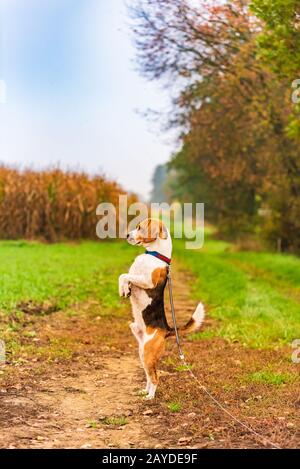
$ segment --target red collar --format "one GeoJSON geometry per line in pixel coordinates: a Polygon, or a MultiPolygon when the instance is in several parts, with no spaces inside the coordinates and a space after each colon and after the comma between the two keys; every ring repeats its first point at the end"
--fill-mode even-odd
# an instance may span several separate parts
{"type": "Polygon", "coordinates": [[[166,257],[166,256],[163,255],[156,251],[147,251],[144,253],[149,254],[155,257],[156,257],[161,260],[165,262],[169,265],[171,264],[171,259],[166,257]]]}

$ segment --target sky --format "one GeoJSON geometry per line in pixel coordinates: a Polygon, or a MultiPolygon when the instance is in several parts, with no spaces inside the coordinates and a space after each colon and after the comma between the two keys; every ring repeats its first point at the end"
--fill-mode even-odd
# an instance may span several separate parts
{"type": "Polygon", "coordinates": [[[147,120],[140,114],[148,108],[165,111],[169,103],[169,95],[156,83],[150,83],[140,76],[136,69],[129,18],[125,0],[0,0],[0,163],[39,169],[59,164],[63,169],[85,170],[90,173],[102,173],[120,183],[126,189],[135,192],[147,198],[151,189],[151,179],[155,166],[168,160],[173,148],[171,137],[158,132],[160,128],[147,120]]]}

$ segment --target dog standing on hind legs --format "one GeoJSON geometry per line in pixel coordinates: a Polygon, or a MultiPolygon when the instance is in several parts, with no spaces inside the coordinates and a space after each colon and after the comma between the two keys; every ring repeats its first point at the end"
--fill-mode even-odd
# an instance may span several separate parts
{"type": "MultiPolygon", "coordinates": [[[[158,381],[157,366],[165,348],[165,339],[175,334],[174,329],[169,326],[166,319],[164,304],[164,292],[167,281],[168,268],[171,262],[172,248],[172,241],[169,231],[160,220],[148,218],[137,225],[136,229],[127,234],[127,241],[131,244],[146,247],[146,252],[136,257],[128,272],[119,276],[119,293],[121,297],[130,297],[134,321],[129,326],[139,345],[139,356],[147,378],[146,391],[146,399],[154,399],[158,381]]],[[[204,319],[204,307],[200,302],[193,315],[186,325],[178,329],[182,332],[188,333],[199,329],[204,319]]]]}

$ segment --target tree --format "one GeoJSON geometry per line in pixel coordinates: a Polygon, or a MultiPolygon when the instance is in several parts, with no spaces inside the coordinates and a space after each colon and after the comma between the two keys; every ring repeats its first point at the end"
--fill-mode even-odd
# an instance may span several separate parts
{"type": "MultiPolygon", "coordinates": [[[[257,40],[258,46],[259,56],[281,80],[285,80],[289,95],[292,95],[292,85],[299,86],[295,80],[300,78],[300,4],[299,0],[252,0],[250,5],[253,12],[263,21],[264,27],[257,40]]],[[[287,130],[289,137],[298,140],[298,145],[300,138],[300,100],[299,98],[290,111],[290,118],[287,124],[287,130]]]]}
{"type": "Polygon", "coordinates": [[[143,74],[150,79],[163,79],[176,91],[169,123],[181,129],[180,138],[181,148],[172,158],[169,167],[176,170],[177,187],[173,196],[206,203],[206,214],[216,223],[223,234],[234,238],[244,233],[262,230],[274,244],[281,244],[282,249],[300,251],[299,231],[300,209],[299,199],[300,189],[299,145],[290,139],[287,130],[292,107],[285,80],[276,80],[275,69],[268,68],[258,53],[257,38],[263,34],[263,24],[251,14],[246,1],[236,0],[214,6],[210,3],[199,2],[197,9],[187,0],[145,0],[139,2],[134,14],[136,19],[135,31],[139,65],[143,74]],[[259,208],[266,208],[270,218],[261,218],[259,208]]]}
{"type": "Polygon", "coordinates": [[[134,21],[135,44],[137,49],[137,58],[142,74],[151,79],[167,78],[178,79],[185,81],[209,76],[215,72],[222,73],[231,68],[231,57],[239,51],[240,46],[249,40],[249,15],[245,9],[246,0],[237,0],[213,6],[210,2],[202,1],[194,8],[189,0],[137,0],[135,6],[131,8],[131,14],[134,21]]]}
{"type": "MultiPolygon", "coordinates": [[[[150,0],[139,3],[134,12],[137,23],[135,29],[139,63],[143,73],[150,79],[166,78],[177,84],[179,91],[175,99],[170,124],[182,127],[182,150],[173,157],[170,167],[177,169],[179,181],[178,188],[173,194],[189,199],[205,201],[207,206],[207,214],[218,221],[227,232],[237,232],[237,222],[242,230],[249,227],[249,220],[255,215],[255,179],[248,170],[248,163],[255,165],[246,155],[251,155],[252,147],[245,149],[245,136],[242,131],[240,141],[233,145],[232,134],[237,135],[237,125],[241,126],[241,114],[250,101],[249,96],[253,82],[252,74],[256,75],[261,72],[253,59],[254,53],[248,44],[257,26],[246,10],[244,1],[238,0],[217,7],[202,1],[200,8],[192,8],[189,1],[173,0],[150,0]],[[248,58],[246,66],[237,59],[242,52],[248,58]],[[242,74],[238,67],[243,68],[242,74]],[[246,178],[246,173],[251,176],[246,178]]],[[[244,125],[249,123],[247,116],[244,125]]]]}
{"type": "Polygon", "coordinates": [[[259,35],[258,40],[260,55],[270,66],[274,72],[285,78],[294,79],[298,77],[300,70],[300,4],[299,0],[252,0],[250,7],[257,17],[264,21],[264,31],[259,35]]]}
{"type": "Polygon", "coordinates": [[[167,170],[165,165],[159,165],[155,167],[154,173],[152,179],[152,186],[153,186],[150,198],[151,202],[155,202],[158,203],[163,202],[167,199],[166,198],[164,190],[164,186],[166,182],[167,174],[167,170]]]}

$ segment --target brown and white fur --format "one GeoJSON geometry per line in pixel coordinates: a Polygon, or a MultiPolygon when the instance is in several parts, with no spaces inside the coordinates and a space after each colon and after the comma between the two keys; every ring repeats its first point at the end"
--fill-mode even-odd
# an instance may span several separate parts
{"type": "MultiPolygon", "coordinates": [[[[121,297],[130,297],[134,321],[129,325],[139,345],[139,351],[140,359],[145,371],[147,382],[145,391],[147,400],[154,398],[158,382],[157,369],[158,362],[164,351],[166,338],[174,334],[174,329],[169,326],[166,319],[164,307],[164,291],[167,281],[167,264],[158,258],[145,253],[136,257],[128,272],[119,276],[119,293],[121,297]]],[[[143,246],[150,251],[156,251],[170,259],[172,254],[172,241],[169,231],[160,220],[150,219],[143,220],[136,228],[128,234],[127,239],[130,244],[143,246]]],[[[179,330],[187,333],[199,329],[204,319],[204,307],[200,302],[193,315],[186,325],[179,330]]]]}

